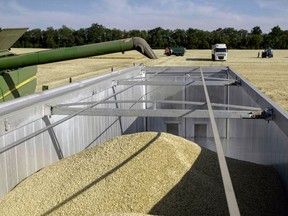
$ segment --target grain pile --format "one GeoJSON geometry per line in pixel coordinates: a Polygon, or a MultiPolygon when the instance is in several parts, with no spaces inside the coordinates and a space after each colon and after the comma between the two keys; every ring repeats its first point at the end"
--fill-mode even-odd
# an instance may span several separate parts
{"type": "MultiPolygon", "coordinates": [[[[3,198],[0,202],[1,215],[102,215],[139,215],[143,214],[164,215],[228,215],[228,211],[223,188],[216,154],[185,139],[166,133],[145,132],[121,136],[69,157],[41,170],[25,180],[3,198]]],[[[275,172],[271,168],[232,159],[228,159],[228,164],[235,190],[241,214],[246,215],[279,215],[284,214],[287,201],[284,196],[281,184],[275,172]]]]}

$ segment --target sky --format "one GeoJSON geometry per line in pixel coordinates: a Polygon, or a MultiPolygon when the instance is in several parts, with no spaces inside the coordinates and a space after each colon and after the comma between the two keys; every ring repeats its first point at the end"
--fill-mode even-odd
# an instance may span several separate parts
{"type": "Polygon", "coordinates": [[[183,0],[81,0],[0,0],[0,28],[28,27],[31,29],[39,28],[44,30],[50,27],[57,29],[64,25],[70,28],[77,30],[81,28],[87,28],[96,23],[110,29],[131,30],[135,29],[140,30],[150,30],[159,27],[172,30],[178,29],[182,29],[186,30],[190,28],[211,31],[221,28],[233,28],[238,30],[243,29],[249,31],[255,26],[259,26],[263,33],[269,33],[273,27],[278,26],[283,30],[288,30],[288,0],[183,0]]]}

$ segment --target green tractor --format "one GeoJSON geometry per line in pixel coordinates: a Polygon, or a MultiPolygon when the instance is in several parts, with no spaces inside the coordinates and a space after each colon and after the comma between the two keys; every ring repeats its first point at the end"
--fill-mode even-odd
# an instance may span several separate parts
{"type": "Polygon", "coordinates": [[[10,51],[11,46],[26,32],[28,28],[12,28],[10,29],[2,29],[0,32],[0,102],[6,101],[26,95],[34,93],[36,88],[36,81],[37,65],[42,64],[73,59],[81,58],[106,54],[120,52],[124,53],[125,51],[134,50],[138,51],[147,57],[153,59],[157,58],[157,57],[149,45],[144,39],[137,37],[105,42],[91,44],[50,50],[30,53],[20,55],[16,55],[11,52],[10,51]]]}

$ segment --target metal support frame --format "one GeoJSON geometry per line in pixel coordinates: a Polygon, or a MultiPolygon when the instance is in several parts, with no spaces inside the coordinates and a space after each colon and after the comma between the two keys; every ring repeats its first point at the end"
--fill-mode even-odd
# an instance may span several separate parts
{"type": "MultiPolygon", "coordinates": [[[[187,85],[198,86],[202,86],[202,81],[186,81],[172,80],[168,81],[162,80],[153,80],[149,81],[143,81],[142,83],[138,83],[138,85],[155,85],[160,86],[158,85],[169,86],[183,86],[187,85]]],[[[222,81],[216,80],[218,81],[207,81],[207,85],[212,86],[220,86],[231,85],[229,84],[236,82],[234,81],[222,81]]],[[[137,80],[118,80],[117,83],[117,85],[129,85],[137,83],[137,80]]]]}
{"type": "MultiPolygon", "coordinates": [[[[59,160],[63,159],[64,158],[63,153],[61,149],[61,147],[59,143],[56,135],[53,128],[49,128],[48,131],[49,134],[53,144],[55,150],[59,160]]],[[[51,124],[51,123],[48,117],[49,116],[44,116],[42,119],[44,122],[46,126],[52,125],[51,124]]]]}
{"type": "MultiPolygon", "coordinates": [[[[157,109],[153,106],[149,109],[123,109],[117,108],[119,109],[111,108],[94,108],[88,109],[78,114],[84,116],[111,116],[140,117],[170,117],[181,118],[179,117],[188,118],[209,118],[209,114],[208,110],[202,110],[180,109],[157,109]]],[[[232,110],[226,111],[228,110],[214,110],[215,119],[216,118],[224,119],[229,118],[250,118],[251,115],[249,110],[244,111],[232,110]]],[[[66,107],[53,107],[51,115],[71,115],[78,112],[84,108],[66,107]]]]}
{"type": "MultiPolygon", "coordinates": [[[[94,107],[81,113],[81,115],[88,116],[115,116],[122,117],[120,116],[133,117],[173,117],[180,118],[178,117],[191,118],[209,118],[208,110],[202,109],[208,106],[206,102],[177,101],[173,100],[114,100],[108,100],[97,103],[100,104],[104,104],[115,103],[117,108],[98,108],[94,107]],[[131,107],[128,109],[120,109],[118,105],[122,103],[129,103],[133,104],[140,103],[145,104],[146,109],[132,109],[131,107]],[[179,104],[186,105],[186,109],[161,109],[157,108],[162,104],[179,104]],[[196,107],[201,107],[201,109],[197,109],[196,107]],[[192,111],[189,107],[193,107],[192,111]]],[[[212,108],[217,106],[218,110],[214,110],[215,116],[217,118],[222,118],[226,119],[235,118],[255,118],[256,114],[261,113],[261,109],[257,107],[221,104],[215,103],[211,103],[212,108]],[[228,111],[226,108],[232,109],[228,111]]],[[[84,108],[76,106],[86,106],[92,104],[96,102],[80,102],[78,103],[61,104],[51,107],[51,111],[50,115],[70,115],[84,108]]]]}
{"type": "MultiPolygon", "coordinates": [[[[119,109],[119,106],[117,100],[115,86],[112,86],[112,90],[114,95],[114,100],[116,101],[115,104],[116,109],[119,109]]],[[[121,134],[123,134],[123,128],[122,124],[121,115],[120,117],[119,115],[117,120],[119,120],[120,130],[121,130],[121,134]]]]}
{"type": "Polygon", "coordinates": [[[208,108],[209,112],[210,120],[215,141],[218,159],[220,167],[221,174],[225,192],[227,202],[230,215],[236,216],[240,215],[240,213],[233,186],[232,183],[229,172],[224,153],[217,126],[216,123],[214,113],[211,104],[210,99],[205,81],[205,79],[201,67],[200,69],[202,77],[203,85],[204,90],[208,108]]]}
{"type": "MultiPolygon", "coordinates": [[[[132,104],[140,103],[151,104],[154,108],[158,104],[181,104],[195,106],[204,106],[208,104],[205,102],[184,101],[170,100],[118,100],[114,101],[108,100],[106,101],[99,101],[98,100],[99,104],[118,103],[116,104],[125,103],[134,103],[132,104]]],[[[261,108],[257,107],[244,106],[236,105],[223,104],[215,103],[211,103],[211,106],[214,107],[229,108],[233,109],[246,110],[250,110],[251,112],[256,111],[261,111],[261,108]]],[[[85,102],[73,103],[59,104],[52,107],[55,108],[64,107],[75,106],[79,106],[90,105],[98,101],[93,101],[95,102],[85,102]]]]}
{"type": "MultiPolygon", "coordinates": [[[[0,149],[0,154],[1,154],[19,145],[24,142],[29,140],[56,126],[61,124],[79,115],[81,115],[81,113],[86,111],[96,106],[101,103],[114,97],[114,96],[124,92],[133,87],[134,85],[132,85],[125,88],[120,91],[105,98],[100,101],[95,102],[87,107],[81,109],[76,112],[61,119],[51,124],[32,133],[13,142],[0,149]]],[[[159,73],[161,73],[159,72],[154,74],[156,75],[155,76],[159,73]]],[[[48,113],[46,113],[46,115],[51,115],[48,113]]],[[[134,84],[136,85],[137,83],[134,84]]]]}
{"type": "MultiPolygon", "coordinates": [[[[0,149],[0,154],[1,154],[19,145],[24,142],[29,140],[38,135],[52,128],[69,120],[70,119],[75,117],[79,115],[83,112],[92,108],[101,103],[101,100],[100,102],[96,102],[92,104],[87,107],[81,109],[76,112],[61,119],[49,125],[30,134],[29,135],[22,138],[0,149]]],[[[117,94],[119,94],[123,92],[132,87],[133,86],[128,86],[128,87],[116,93],[117,94]]],[[[115,94],[113,94],[102,100],[103,101],[104,101],[114,97],[115,94]]],[[[49,115],[51,114],[47,114],[45,115],[49,115]]]]}

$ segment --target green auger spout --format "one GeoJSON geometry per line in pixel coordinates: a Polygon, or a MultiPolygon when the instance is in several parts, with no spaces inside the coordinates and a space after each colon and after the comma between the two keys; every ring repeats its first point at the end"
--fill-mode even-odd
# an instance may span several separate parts
{"type": "Polygon", "coordinates": [[[147,57],[155,60],[157,57],[151,48],[145,40],[139,37],[135,37],[112,41],[97,43],[86,45],[63,48],[54,49],[18,55],[15,55],[9,51],[11,46],[23,35],[28,28],[16,28],[14,29],[4,29],[0,30],[0,102],[2,102],[33,93],[36,88],[36,75],[37,71],[36,66],[42,64],[68,60],[106,54],[120,52],[124,53],[125,51],[136,50],[147,57]]]}
{"type": "Polygon", "coordinates": [[[74,59],[81,58],[106,54],[119,52],[123,52],[131,50],[136,50],[138,51],[147,57],[153,59],[158,58],[145,40],[139,37],[130,38],[112,41],[92,44],[72,47],[62,48],[43,51],[12,56],[0,58],[0,71],[9,69],[20,68],[28,66],[36,65],[74,59]]]}

